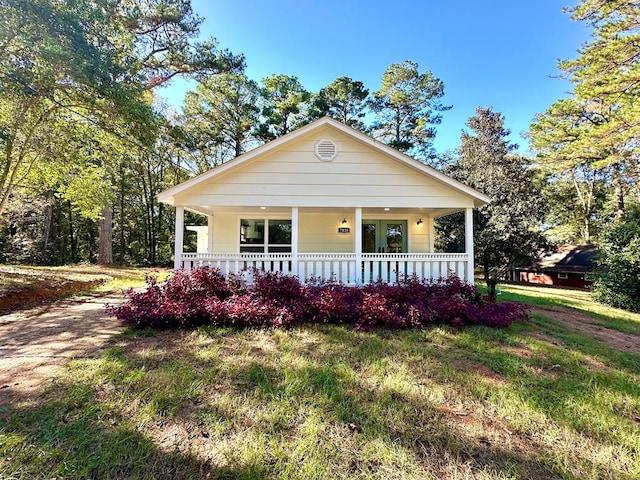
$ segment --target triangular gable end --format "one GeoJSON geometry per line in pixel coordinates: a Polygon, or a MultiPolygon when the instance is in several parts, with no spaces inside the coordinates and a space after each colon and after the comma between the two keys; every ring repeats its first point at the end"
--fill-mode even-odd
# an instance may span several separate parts
{"type": "Polygon", "coordinates": [[[432,168],[329,117],[324,117],[170,189],[157,195],[160,201],[174,205],[196,205],[241,206],[245,205],[348,206],[373,207],[377,206],[455,208],[484,205],[490,201],[488,197],[432,168]]]}

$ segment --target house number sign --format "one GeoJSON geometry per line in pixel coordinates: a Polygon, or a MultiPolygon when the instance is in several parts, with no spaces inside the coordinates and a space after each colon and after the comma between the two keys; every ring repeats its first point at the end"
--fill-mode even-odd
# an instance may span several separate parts
{"type": "Polygon", "coordinates": [[[339,227],[338,229],[338,233],[350,233],[350,228],[348,227],[339,227]]]}

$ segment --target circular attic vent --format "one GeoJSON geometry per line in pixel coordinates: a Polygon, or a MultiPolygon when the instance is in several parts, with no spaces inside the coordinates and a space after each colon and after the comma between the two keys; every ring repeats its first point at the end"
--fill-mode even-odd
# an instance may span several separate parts
{"type": "Polygon", "coordinates": [[[337,154],[337,146],[332,140],[324,139],[316,143],[315,150],[315,154],[320,160],[325,161],[331,161],[336,158],[337,154]]]}

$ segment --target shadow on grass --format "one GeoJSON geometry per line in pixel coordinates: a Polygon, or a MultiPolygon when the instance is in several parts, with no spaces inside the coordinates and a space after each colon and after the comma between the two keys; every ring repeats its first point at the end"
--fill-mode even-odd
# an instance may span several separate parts
{"type": "Polygon", "coordinates": [[[103,406],[91,391],[76,384],[58,385],[60,395],[56,395],[57,399],[46,400],[39,404],[31,399],[27,401],[25,406],[0,406],[0,478],[122,479],[259,478],[263,471],[257,466],[248,465],[238,468],[227,467],[215,468],[190,453],[162,449],[148,436],[141,432],[127,419],[103,406]]]}
{"type": "MultiPolygon", "coordinates": [[[[131,286],[138,286],[143,280],[149,269],[118,267],[106,267],[94,265],[73,265],[54,267],[36,267],[0,265],[0,314],[9,313],[49,304],[73,296],[110,292],[118,292],[131,286]]],[[[160,275],[165,273],[156,270],[160,275]]]]}
{"type": "Polygon", "coordinates": [[[596,342],[554,330],[556,336],[567,334],[565,345],[554,345],[527,335],[547,328],[540,321],[507,330],[489,329],[357,332],[337,326],[315,326],[286,331],[243,331],[209,328],[194,332],[128,332],[118,339],[119,345],[98,359],[76,362],[62,379],[40,398],[22,399],[0,410],[0,476],[84,478],[372,478],[579,478],[586,471],[594,478],[634,478],[617,465],[596,462],[583,451],[556,452],[557,443],[534,438],[535,428],[569,429],[589,438],[586,444],[612,446],[637,458],[639,446],[633,440],[640,390],[632,375],[638,356],[623,354],[622,360],[596,342]],[[515,425],[501,409],[506,401],[536,412],[548,422],[538,426],[515,425]],[[162,433],[177,432],[173,442],[162,442],[162,433]],[[585,363],[597,354],[602,364],[585,363]],[[595,412],[603,412],[596,423],[590,417],[595,412]],[[455,406],[468,410],[458,416],[455,406]]]}
{"type": "Polygon", "coordinates": [[[339,365],[332,365],[280,370],[253,363],[245,373],[249,382],[259,398],[286,401],[313,400],[314,405],[321,408],[329,423],[336,422],[352,435],[360,446],[372,444],[381,450],[364,458],[355,456],[350,463],[354,475],[365,475],[376,471],[376,466],[386,461],[391,464],[386,468],[394,468],[394,460],[385,457],[392,455],[400,458],[393,476],[400,477],[429,472],[436,478],[443,476],[450,467],[442,460],[447,457],[450,463],[459,466],[466,465],[472,474],[484,473],[500,478],[529,478],[546,479],[559,478],[553,468],[536,459],[534,455],[503,448],[484,435],[472,436],[458,427],[457,422],[437,409],[430,401],[390,388],[373,390],[339,365]],[[411,462],[415,468],[402,471],[405,461],[411,462]]]}
{"type": "MultiPolygon", "coordinates": [[[[589,337],[560,327],[549,321],[540,320],[537,325],[519,325],[510,330],[491,329],[484,327],[470,328],[464,331],[439,336],[433,344],[428,333],[408,332],[399,339],[391,332],[375,332],[365,336],[348,330],[332,330],[326,333],[330,341],[342,344],[353,357],[370,364],[404,352],[407,357],[416,354],[416,341],[422,340],[424,354],[441,362],[431,371],[411,371],[416,377],[429,376],[434,382],[447,383],[476,401],[495,405],[508,397],[542,415],[554,425],[569,429],[583,437],[619,447],[637,459],[640,454],[639,428],[640,416],[640,354],[624,353],[611,348],[589,337]],[[562,339],[563,345],[552,345],[523,335],[532,330],[538,330],[540,326],[547,327],[542,330],[562,339]],[[478,365],[489,368],[477,370],[478,365]]],[[[617,471],[612,465],[594,464],[589,467],[604,477],[633,478],[638,474],[640,466],[635,464],[634,473],[617,471]]],[[[536,457],[553,458],[554,453],[543,446],[534,447],[536,457]]],[[[542,467],[563,470],[561,465],[552,466],[552,462],[542,467]]],[[[590,464],[589,460],[582,458],[584,464],[590,464]]]]}

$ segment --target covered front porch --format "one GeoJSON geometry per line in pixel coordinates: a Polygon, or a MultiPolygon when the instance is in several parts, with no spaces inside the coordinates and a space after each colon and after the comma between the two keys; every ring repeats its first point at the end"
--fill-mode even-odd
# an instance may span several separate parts
{"type": "Polygon", "coordinates": [[[338,281],[355,285],[377,281],[393,282],[403,275],[415,275],[421,278],[439,278],[454,273],[466,281],[473,282],[473,210],[490,202],[489,197],[404,154],[330,117],[324,117],[158,194],[159,200],[176,208],[175,249],[175,268],[193,269],[207,264],[225,272],[246,275],[249,280],[253,268],[297,275],[302,282],[312,278],[338,281]],[[434,247],[434,220],[456,212],[465,212],[465,253],[436,253],[434,247]],[[206,225],[199,228],[202,237],[201,246],[196,252],[184,252],[184,209],[206,216],[206,225]]]}
{"type": "Polygon", "coordinates": [[[176,206],[175,269],[191,270],[204,266],[218,268],[225,274],[243,275],[249,283],[254,269],[295,275],[303,281],[314,279],[332,280],[352,285],[380,282],[392,283],[404,276],[414,275],[421,279],[430,279],[444,277],[452,273],[465,281],[473,282],[473,208],[371,208],[355,207],[333,208],[299,207],[245,207],[225,208],[176,206]],[[465,253],[434,253],[434,222],[436,218],[460,211],[465,211],[465,253]],[[198,252],[184,252],[184,208],[206,216],[208,225],[198,228],[198,252]]]}

